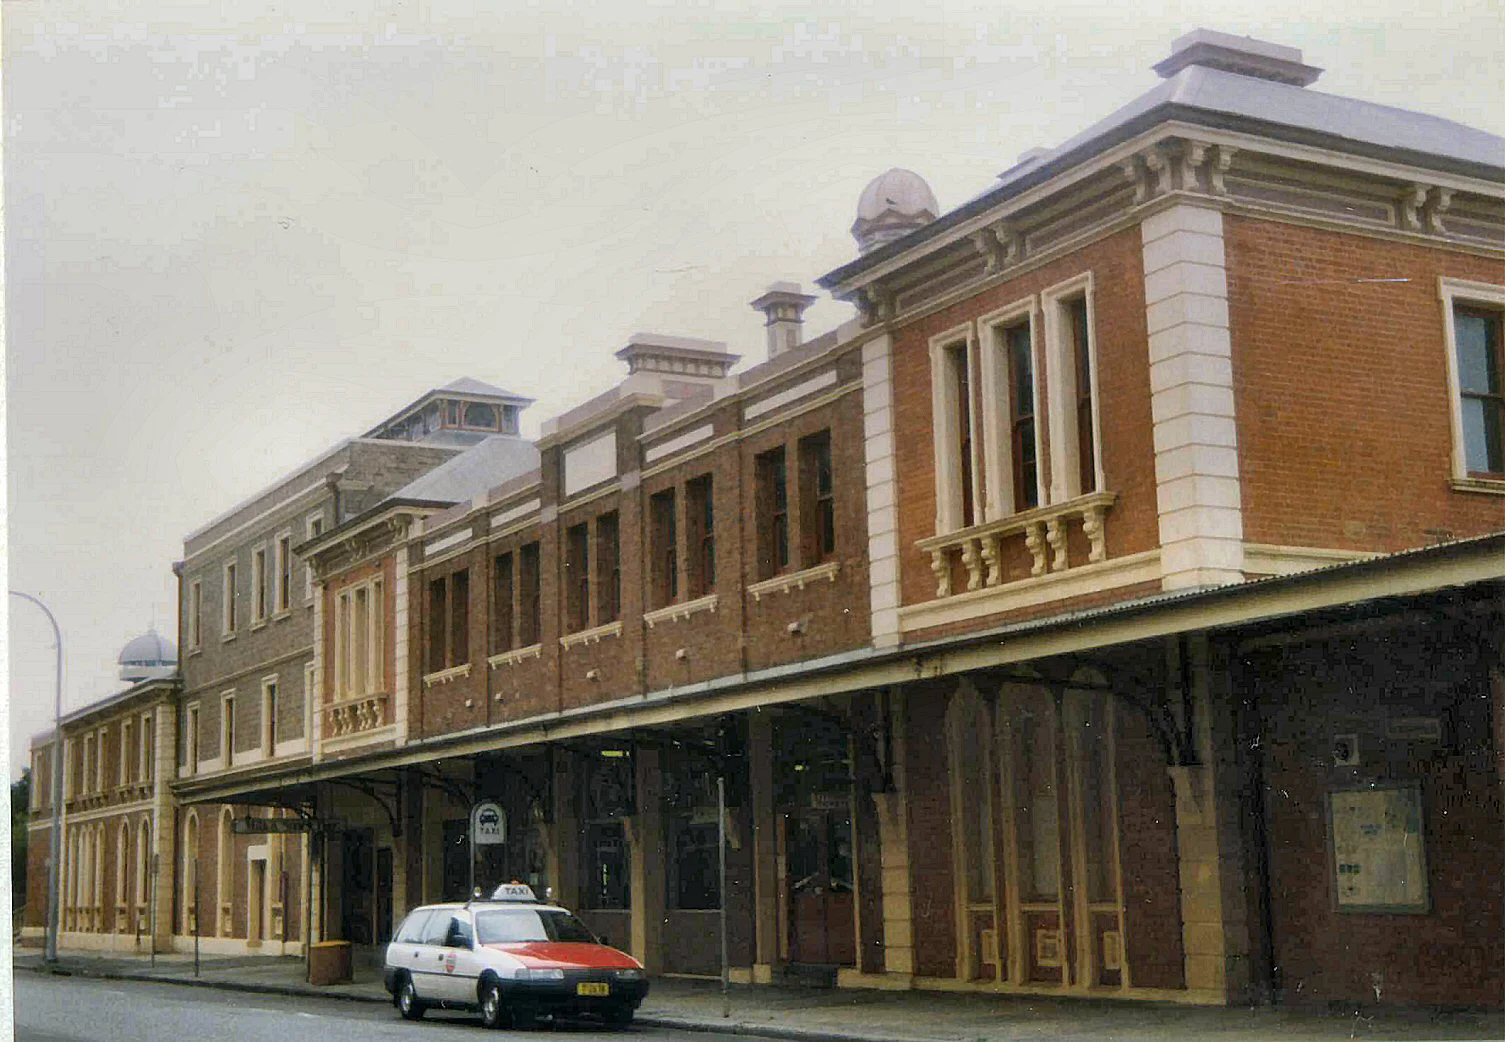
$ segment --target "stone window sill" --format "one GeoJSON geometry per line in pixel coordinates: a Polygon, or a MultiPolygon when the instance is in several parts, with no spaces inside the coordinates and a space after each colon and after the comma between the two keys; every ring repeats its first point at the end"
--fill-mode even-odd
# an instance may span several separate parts
{"type": "Polygon", "coordinates": [[[707,612],[716,613],[719,603],[719,596],[713,593],[689,601],[667,605],[644,614],[643,619],[651,630],[657,624],[687,619],[696,613],[707,612]]]}
{"type": "Polygon", "coordinates": [[[488,658],[488,666],[493,669],[505,666],[515,666],[528,659],[536,659],[541,657],[542,651],[542,643],[537,643],[500,653],[488,658]]]}
{"type": "Polygon", "coordinates": [[[586,645],[598,643],[607,637],[620,637],[623,628],[621,619],[607,624],[569,634],[560,638],[560,645],[566,649],[579,645],[586,645]]]}
{"type": "Polygon", "coordinates": [[[747,586],[747,591],[755,601],[761,600],[764,596],[776,593],[788,593],[795,589],[801,589],[823,580],[834,583],[841,567],[838,561],[830,561],[816,566],[798,571],[778,575],[747,586]]]}
{"type": "Polygon", "coordinates": [[[471,671],[471,666],[469,662],[456,666],[424,675],[422,679],[425,688],[446,683],[469,676],[471,671]]]}
{"type": "Polygon", "coordinates": [[[1450,485],[1453,491],[1476,493],[1490,495],[1505,495],[1505,479],[1469,476],[1465,478],[1451,478],[1450,485]]]}

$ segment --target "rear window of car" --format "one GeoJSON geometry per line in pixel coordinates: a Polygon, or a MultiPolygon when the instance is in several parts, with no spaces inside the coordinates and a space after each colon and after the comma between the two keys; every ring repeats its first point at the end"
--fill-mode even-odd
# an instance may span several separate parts
{"type": "Polygon", "coordinates": [[[397,941],[403,943],[422,943],[425,925],[433,913],[427,910],[419,910],[410,914],[402,925],[396,937],[397,941]]]}
{"type": "Polygon", "coordinates": [[[480,944],[524,943],[549,941],[595,943],[596,939],[585,925],[569,913],[558,909],[517,908],[480,911],[476,915],[476,932],[480,944]]]}

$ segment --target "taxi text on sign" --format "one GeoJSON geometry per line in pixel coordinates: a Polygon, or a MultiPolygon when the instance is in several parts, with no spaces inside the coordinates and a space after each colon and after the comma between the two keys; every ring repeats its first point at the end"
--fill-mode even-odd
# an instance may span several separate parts
{"type": "Polygon", "coordinates": [[[506,839],[506,823],[505,812],[496,801],[482,801],[473,807],[471,815],[471,832],[473,844],[478,846],[504,844],[506,839]]]}

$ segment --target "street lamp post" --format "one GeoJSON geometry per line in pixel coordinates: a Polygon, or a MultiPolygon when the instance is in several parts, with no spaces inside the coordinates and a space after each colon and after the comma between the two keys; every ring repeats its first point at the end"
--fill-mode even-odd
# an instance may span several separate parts
{"type": "Polygon", "coordinates": [[[47,963],[57,962],[58,933],[60,913],[59,905],[61,842],[61,813],[63,778],[61,719],[63,658],[63,642],[60,628],[52,612],[38,597],[12,590],[9,594],[33,603],[43,611],[54,631],[56,652],[55,681],[55,720],[52,762],[50,853],[48,880],[48,914],[44,958],[47,963]]]}

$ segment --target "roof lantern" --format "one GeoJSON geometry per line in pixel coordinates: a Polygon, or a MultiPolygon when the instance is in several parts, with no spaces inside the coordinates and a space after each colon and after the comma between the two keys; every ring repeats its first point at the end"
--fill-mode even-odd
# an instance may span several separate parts
{"type": "Polygon", "coordinates": [[[128,642],[119,654],[117,661],[120,666],[120,679],[132,683],[172,676],[176,672],[178,661],[176,650],[172,642],[158,634],[154,628],[128,642]]]}
{"type": "Polygon", "coordinates": [[[922,177],[907,169],[893,168],[880,175],[867,185],[859,200],[857,216],[851,230],[861,252],[866,253],[898,239],[935,220],[939,213],[939,206],[932,190],[922,177]]]}
{"type": "Polygon", "coordinates": [[[1207,29],[1198,29],[1173,40],[1171,55],[1152,68],[1163,78],[1170,78],[1185,68],[1193,66],[1212,68],[1240,75],[1303,87],[1308,86],[1319,78],[1323,70],[1303,63],[1301,49],[1207,29]]]}

